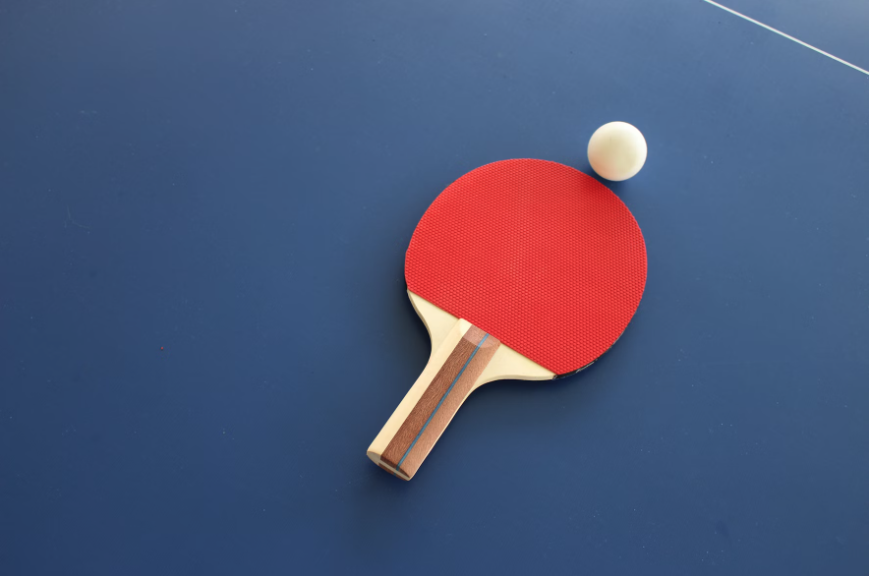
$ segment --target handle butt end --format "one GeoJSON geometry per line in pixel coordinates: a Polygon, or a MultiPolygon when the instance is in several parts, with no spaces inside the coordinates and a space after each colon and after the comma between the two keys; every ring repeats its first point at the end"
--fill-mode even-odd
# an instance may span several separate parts
{"type": "Polygon", "coordinates": [[[410,476],[404,471],[402,469],[382,460],[381,455],[371,450],[371,449],[367,451],[367,455],[370,459],[374,463],[387,472],[396,477],[406,481],[410,480],[413,476],[413,472],[410,476]]]}

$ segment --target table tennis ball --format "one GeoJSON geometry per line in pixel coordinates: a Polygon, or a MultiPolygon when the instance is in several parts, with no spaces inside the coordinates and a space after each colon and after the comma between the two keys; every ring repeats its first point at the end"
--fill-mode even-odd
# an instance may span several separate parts
{"type": "Polygon", "coordinates": [[[589,161],[595,172],[605,179],[613,181],[623,181],[637,174],[644,164],[647,156],[647,145],[642,133],[633,125],[623,122],[610,122],[597,129],[590,139],[587,152],[589,161]]]}

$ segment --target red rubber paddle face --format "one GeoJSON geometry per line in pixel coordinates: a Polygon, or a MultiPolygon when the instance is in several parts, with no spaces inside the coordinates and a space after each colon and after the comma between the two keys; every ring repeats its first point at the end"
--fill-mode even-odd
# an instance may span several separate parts
{"type": "Polygon", "coordinates": [[[491,163],[467,173],[444,190],[430,206],[415,230],[406,257],[406,279],[409,291],[458,317],[463,318],[499,339],[502,343],[558,375],[574,372],[593,362],[613,345],[627,326],[639,304],[646,281],[646,251],[642,234],[632,214],[619,198],[600,182],[568,166],[543,160],[519,159],[491,163]]]}

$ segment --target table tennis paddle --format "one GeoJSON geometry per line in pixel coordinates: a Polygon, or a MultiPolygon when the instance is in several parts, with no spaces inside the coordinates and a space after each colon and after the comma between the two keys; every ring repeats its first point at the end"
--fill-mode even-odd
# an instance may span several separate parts
{"type": "Polygon", "coordinates": [[[548,380],[574,373],[592,364],[619,339],[638,307],[645,286],[647,265],[644,239],[632,214],[619,198],[599,181],[570,167],[553,162],[530,159],[512,159],[481,166],[456,180],[436,198],[417,225],[406,255],[405,272],[409,298],[431,335],[432,353],[424,370],[366,452],[377,465],[406,481],[412,478],[466,397],[478,386],[500,379],[548,380]]]}

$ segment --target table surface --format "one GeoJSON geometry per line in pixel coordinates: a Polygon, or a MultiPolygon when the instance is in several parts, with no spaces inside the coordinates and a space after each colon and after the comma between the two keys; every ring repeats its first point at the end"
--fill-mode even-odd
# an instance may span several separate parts
{"type": "MultiPolygon", "coordinates": [[[[0,574],[446,574],[854,574],[866,570],[868,543],[868,75],[700,0],[355,2],[211,1],[52,1],[0,5],[0,510],[0,574]],[[502,382],[473,393],[412,483],[400,482],[371,464],[364,451],[421,370],[430,351],[426,333],[404,294],[403,256],[416,222],[442,188],[473,167],[504,158],[529,157],[558,161],[588,172],[585,143],[595,128],[614,119],[635,123],[649,140],[648,164],[636,178],[611,186],[633,211],[645,235],[650,263],[647,289],[638,313],[619,344],[588,371],[556,383],[502,382]]],[[[863,0],[722,0],[730,7],[868,70],[868,3],[863,0]]]]}

